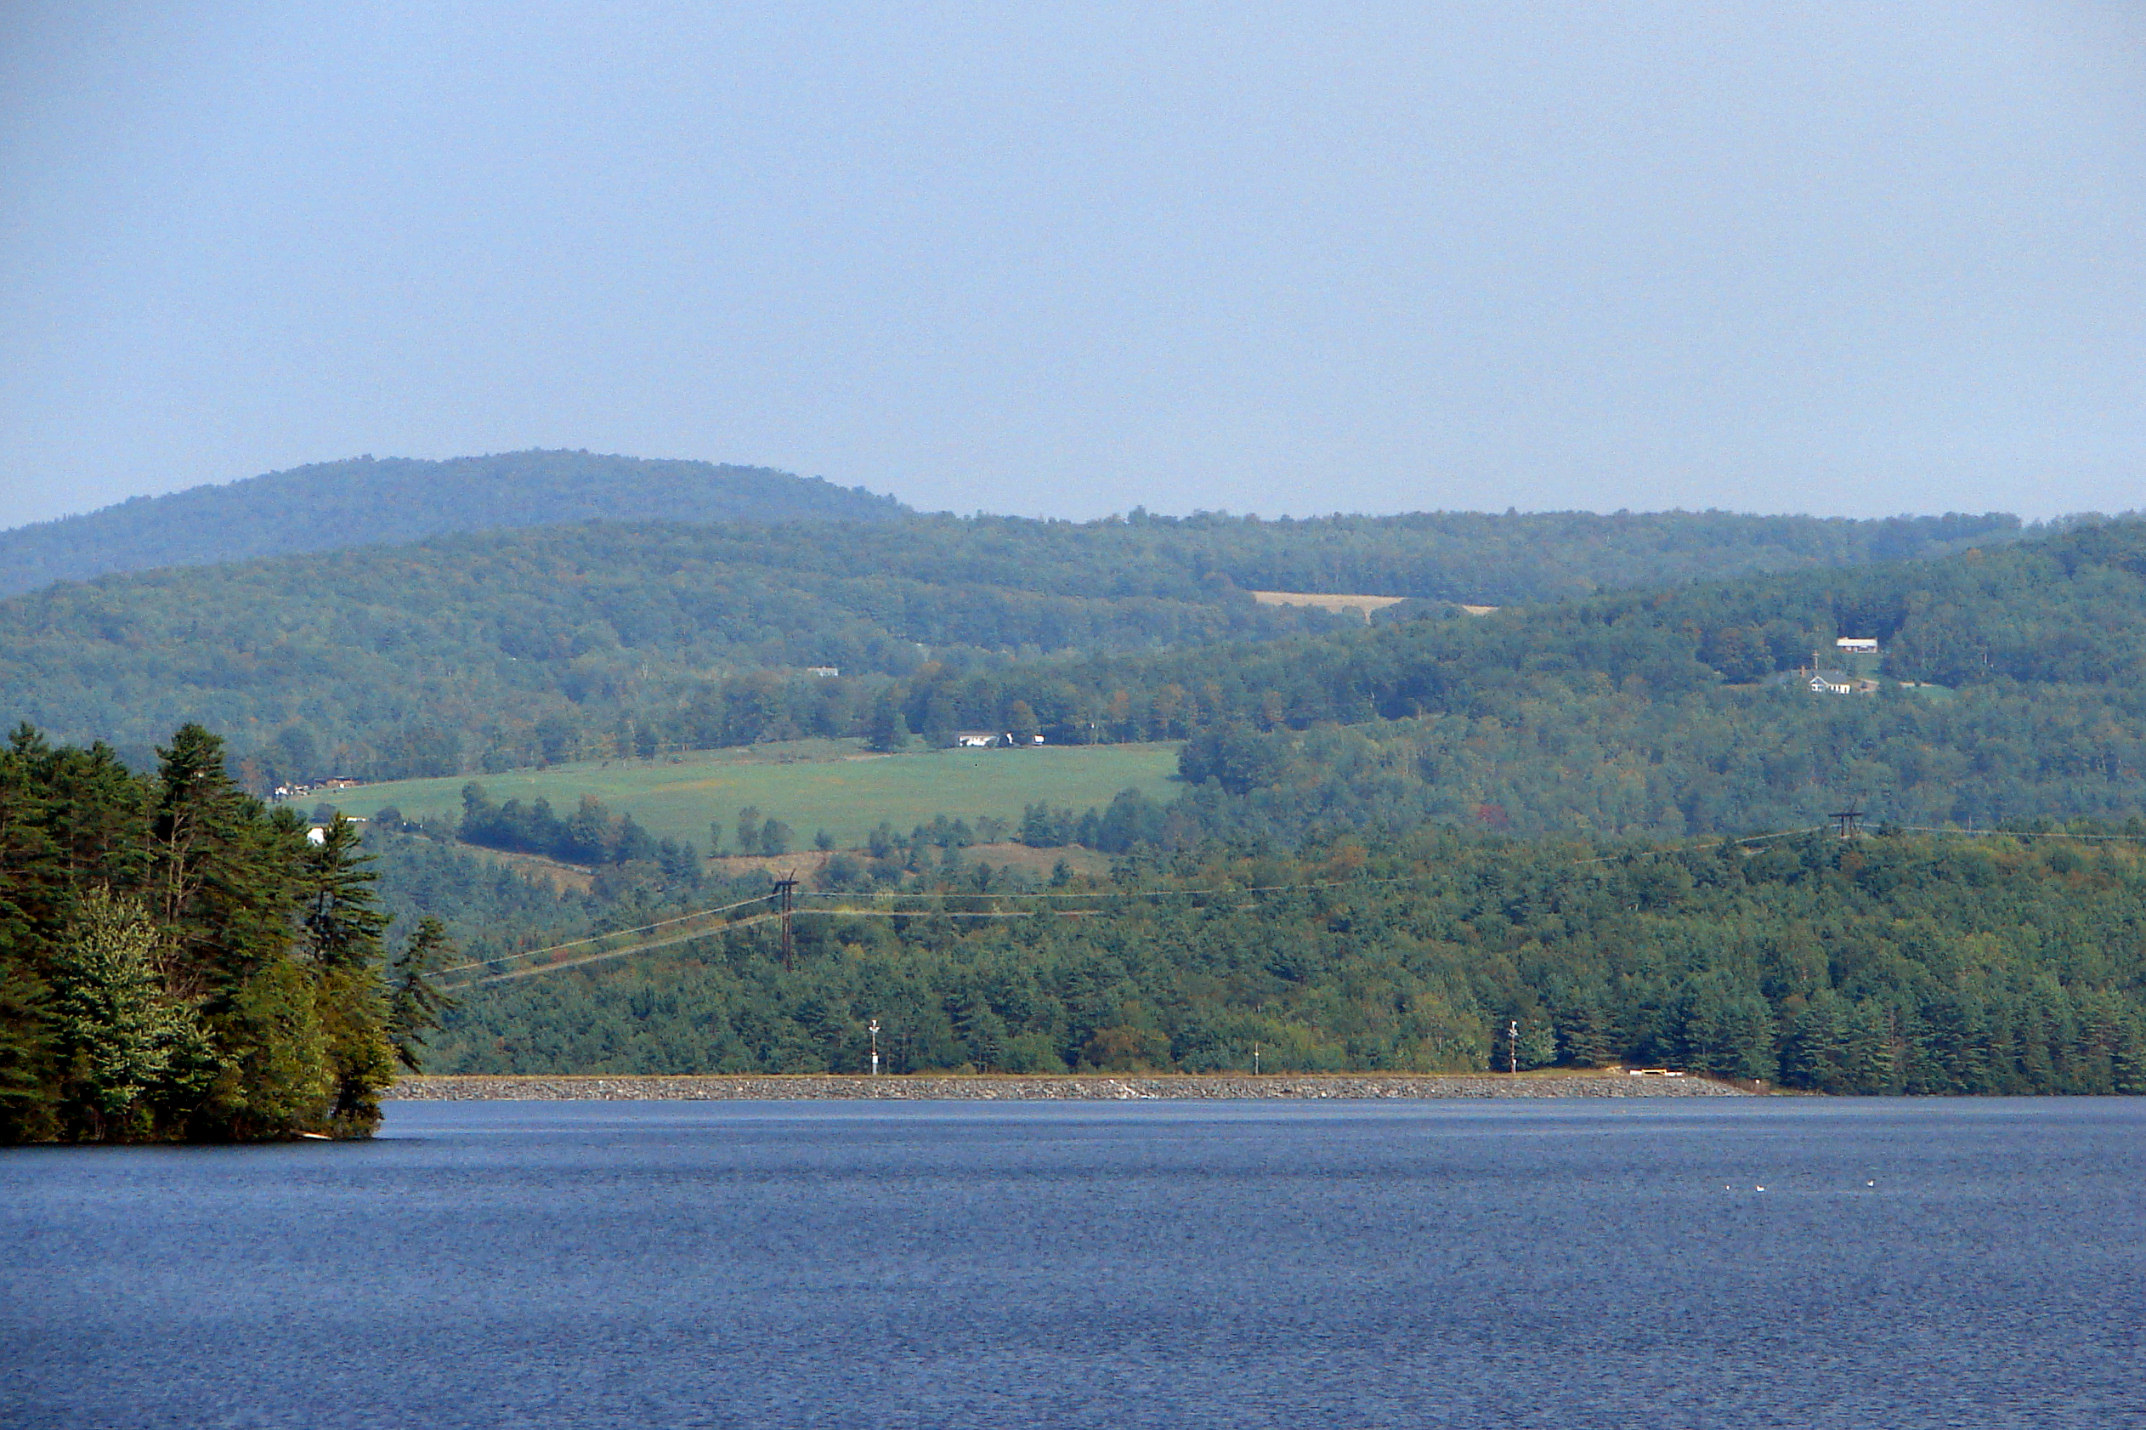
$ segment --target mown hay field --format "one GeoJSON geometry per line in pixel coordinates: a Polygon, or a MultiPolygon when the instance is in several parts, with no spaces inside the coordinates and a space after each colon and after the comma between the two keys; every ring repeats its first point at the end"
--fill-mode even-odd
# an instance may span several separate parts
{"type": "Polygon", "coordinates": [[[965,819],[988,814],[1017,824],[1026,804],[1040,801],[1077,811],[1106,804],[1122,789],[1137,788],[1159,801],[1172,798],[1178,745],[1167,743],[982,750],[936,750],[874,757],[853,741],[808,741],[635,760],[576,763],[500,774],[400,781],[342,791],[330,798],[346,815],[369,816],[390,805],[407,818],[458,820],[462,786],[474,778],[494,800],[546,798],[562,817],[586,794],[595,795],[616,814],[629,812],[656,837],[689,840],[706,853],[710,822],[722,822],[727,850],[737,810],[750,804],[790,825],[800,845],[825,828],[842,848],[858,846],[882,819],[903,833],[941,813],[965,819]]]}

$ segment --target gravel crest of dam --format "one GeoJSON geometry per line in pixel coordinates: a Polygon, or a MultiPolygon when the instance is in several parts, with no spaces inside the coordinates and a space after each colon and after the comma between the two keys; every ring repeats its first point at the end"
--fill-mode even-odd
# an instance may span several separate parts
{"type": "Polygon", "coordinates": [[[949,1075],[519,1075],[413,1076],[401,1079],[385,1097],[413,1101],[551,1100],[821,1100],[854,1099],[969,1101],[1030,1100],[1248,1100],[1252,1099],[1329,1100],[1507,1098],[1710,1097],[1751,1095],[1755,1090],[1697,1076],[1669,1077],[1608,1072],[1597,1074],[1541,1076],[1365,1074],[1277,1075],[1083,1075],[1079,1076],[949,1075]]]}

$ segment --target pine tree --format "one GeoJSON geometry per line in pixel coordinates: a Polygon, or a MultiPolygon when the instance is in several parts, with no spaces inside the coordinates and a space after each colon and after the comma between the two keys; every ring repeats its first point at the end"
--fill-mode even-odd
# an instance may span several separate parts
{"type": "Polygon", "coordinates": [[[320,842],[308,844],[303,867],[305,949],[313,961],[324,967],[375,967],[382,955],[381,936],[390,919],[377,908],[373,887],[379,876],[370,867],[372,856],[362,853],[357,825],[339,814],[321,833],[320,842]]]}
{"type": "Polygon", "coordinates": [[[183,996],[210,995],[212,1013],[241,983],[287,953],[292,939],[292,913],[300,895],[294,876],[302,862],[303,831],[295,815],[284,809],[264,818],[259,803],[240,791],[225,769],[223,742],[196,724],[176,731],[170,746],[160,750],[147,883],[150,909],[170,943],[175,992],[183,996]]]}
{"type": "Polygon", "coordinates": [[[399,1062],[413,1072],[421,1071],[421,1060],[428,1034],[440,1027],[444,1014],[456,1007],[456,1001],[439,989],[435,981],[438,970],[456,950],[442,922],[434,917],[423,918],[401,951],[395,957],[388,972],[387,1033],[399,1062]]]}
{"type": "Polygon", "coordinates": [[[1557,1034],[1562,1061],[1576,1067],[1600,1067],[1608,1065],[1614,1057],[1611,1028],[1600,1001],[1592,996],[1584,996],[1571,1003],[1557,1020],[1557,1034]]]}
{"type": "Polygon", "coordinates": [[[382,986],[383,934],[390,919],[377,908],[372,857],[362,852],[357,826],[339,814],[307,848],[303,866],[304,950],[314,966],[325,1054],[335,1082],[333,1119],[339,1132],[368,1132],[378,1119],[378,1094],[392,1082],[393,1052],[386,1033],[388,1012],[382,986]]]}
{"type": "Polygon", "coordinates": [[[219,1066],[191,1007],[169,997],[157,972],[156,929],[140,906],[99,889],[84,897],[76,924],[55,958],[56,1034],[92,1128],[102,1135],[142,1135],[149,1132],[158,1097],[191,1105],[219,1066]]]}
{"type": "Polygon", "coordinates": [[[385,921],[373,906],[372,875],[348,821],[333,821],[313,847],[292,812],[266,810],[226,774],[221,741],[196,725],[176,731],[153,780],[134,776],[104,747],[53,749],[32,731],[21,729],[0,753],[0,1139],[202,1137],[254,1139],[318,1130],[363,1134],[377,1122],[377,1096],[392,1076],[379,942],[385,921]]]}

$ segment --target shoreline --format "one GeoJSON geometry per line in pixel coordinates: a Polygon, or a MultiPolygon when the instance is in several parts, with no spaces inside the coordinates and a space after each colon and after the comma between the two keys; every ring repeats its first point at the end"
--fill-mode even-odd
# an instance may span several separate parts
{"type": "Polygon", "coordinates": [[[1335,1100],[1754,1096],[1758,1090],[1701,1077],[1636,1076],[1621,1072],[1546,1075],[1440,1074],[1227,1074],[1085,1075],[924,1074],[879,1076],[819,1074],[643,1075],[454,1075],[405,1077],[384,1095],[383,1101],[931,1100],[936,1101],[1117,1100],[1335,1100]]]}

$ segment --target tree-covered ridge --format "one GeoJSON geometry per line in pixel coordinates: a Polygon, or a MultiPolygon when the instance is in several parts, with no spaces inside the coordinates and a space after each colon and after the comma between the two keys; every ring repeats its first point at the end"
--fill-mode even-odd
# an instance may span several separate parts
{"type": "MultiPolygon", "coordinates": [[[[174,720],[197,719],[230,733],[242,758],[294,725],[333,769],[288,773],[429,774],[563,758],[592,731],[609,739],[621,720],[687,722],[684,738],[710,745],[774,737],[766,723],[738,732],[723,674],[785,668],[798,688],[779,698],[805,702],[803,733],[849,734],[873,692],[855,677],[907,672],[926,664],[1212,641],[1332,627],[1337,619],[1318,612],[1260,607],[1224,584],[1201,588],[1160,563],[1132,582],[1108,549],[1065,545],[1057,561],[969,549],[968,524],[911,522],[891,527],[884,542],[867,526],[707,527],[607,524],[441,538],[414,546],[333,553],[63,585],[0,602],[0,709],[78,739],[105,738],[133,750],[174,720]],[[804,675],[807,666],[840,669],[840,681],[804,675]]],[[[747,703],[766,704],[765,681],[742,686],[747,703]]]]}
{"type": "Polygon", "coordinates": [[[2096,686],[1979,686],[1942,700],[1916,690],[1886,689],[1869,698],[1814,695],[1800,685],[1706,689],[1658,697],[1605,686],[1544,681],[1540,688],[1476,714],[1461,712],[1297,730],[1222,724],[1199,733],[1181,754],[1181,771],[1194,786],[1174,807],[1179,838],[1258,838],[1287,844],[1358,830],[1401,832],[1426,822],[1532,835],[1585,832],[1678,836],[1802,827],[1852,802],[1873,817],[1908,825],[1986,828],[2043,817],[2124,819],[2146,813],[2146,712],[2135,692],[2096,686]]]}
{"type": "Polygon", "coordinates": [[[290,811],[268,811],[230,781],[218,739],[188,725],[163,750],[155,777],[133,775],[104,747],[54,748],[25,726],[0,753],[0,1140],[251,1140],[308,1134],[358,1136],[371,1131],[398,1055],[410,1063],[441,1008],[428,969],[448,952],[440,925],[423,921],[390,967],[365,861],[353,825],[339,820],[314,841],[290,811]]]}
{"type": "Polygon", "coordinates": [[[1315,637],[971,672],[944,668],[912,674],[888,693],[909,724],[991,728],[1025,708],[1052,740],[1191,738],[1181,769],[1193,786],[1169,826],[1177,843],[1215,835],[1292,841],[1357,827],[1404,832],[1427,820],[1530,832],[1695,834],[1797,825],[1857,798],[1883,818],[1933,824],[2146,814],[2146,523],[2099,524],[1948,560],[1754,578],[1645,593],[1616,593],[1468,618],[1448,610],[1315,637]],[[1844,634],[1879,639],[1888,679],[1876,696],[1816,694],[1797,674],[1844,634]]]}
{"type": "Polygon", "coordinates": [[[887,520],[906,510],[893,499],[769,469],[680,461],[654,461],[567,451],[529,451],[441,461],[367,458],[316,464],[232,483],[140,498],[90,513],[0,532],[0,595],[108,573],[225,562],[267,555],[410,541],[435,534],[605,519],[698,521],[887,520]]]}
{"type": "Polygon", "coordinates": [[[443,1034],[441,1066],[469,1072],[861,1071],[867,1021],[878,1018],[894,1070],[1249,1069],[1256,1044],[1266,1070],[1481,1070],[1516,1056],[1520,1066],[1659,1065],[1833,1093],[2144,1093],[2146,1079],[2146,854],[2126,840],[1814,836],[1712,847],[1509,841],[1426,831],[1373,852],[1341,842],[1300,860],[1209,850],[1158,865],[1133,860],[1102,888],[1061,887],[1055,900],[981,895],[994,881],[949,869],[908,919],[801,916],[794,967],[784,969],[764,926],[623,966],[554,973],[477,989],[443,1034]],[[992,922],[935,917],[930,909],[1029,908],[1044,903],[1088,914],[992,922]]]}
{"type": "MultiPolygon", "coordinates": [[[[1950,687],[2052,684],[2134,686],[2146,671],[2146,521],[2127,520],[2083,526],[1987,552],[1974,549],[1946,559],[1791,573],[1654,590],[1611,593],[1464,618],[1450,608],[1306,639],[1212,651],[1178,651],[1023,673],[1035,688],[1127,695],[1134,720],[1157,693],[1173,687],[1195,698],[1197,723],[1249,718],[1265,726],[1359,721],[1436,712],[1493,713],[1501,704],[1550,686],[1600,685],[1654,697],[1768,680],[1831,659],[1837,636],[1878,639],[1888,678],[1950,687]]],[[[996,672],[991,693],[1011,689],[1050,724],[1059,712],[996,672]]]]}
{"type": "MultiPolygon", "coordinates": [[[[1533,599],[1702,571],[1821,565],[2012,537],[2011,518],[1942,518],[1863,523],[1671,513],[1653,516],[1448,516],[1279,522],[1213,516],[1086,523],[940,518],[759,527],[602,524],[440,537],[422,543],[103,579],[0,600],[0,711],[78,740],[107,739],[138,758],[158,732],[193,719],[225,732],[260,776],[447,774],[606,753],[864,732],[881,681],[927,670],[905,715],[912,731],[949,731],[932,702],[948,680],[1026,662],[1028,684],[1050,686],[1052,738],[1115,738],[1130,718],[1111,704],[1114,684],[1062,699],[1055,666],[1068,656],[1192,647],[1348,628],[1356,618],[1255,604],[1247,591],[1279,586],[1388,591],[1472,601],[1533,599]],[[838,682],[804,675],[807,666],[840,669],[838,682]]],[[[969,691],[948,721],[1008,729],[1017,699],[969,691]]],[[[1182,702],[1159,722],[1180,734],[1199,710],[1182,702]]],[[[1194,657],[1195,685],[1229,657],[1194,657]]]]}

